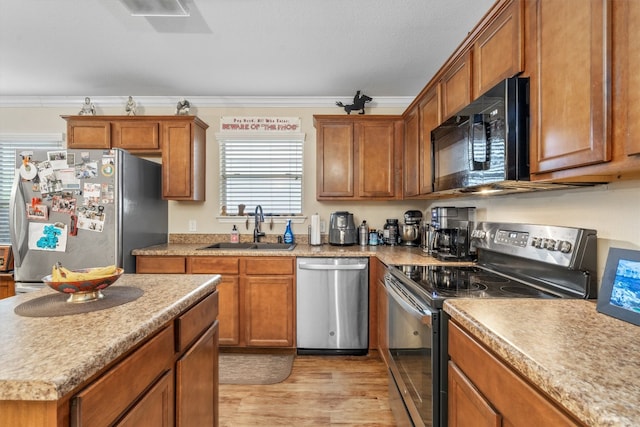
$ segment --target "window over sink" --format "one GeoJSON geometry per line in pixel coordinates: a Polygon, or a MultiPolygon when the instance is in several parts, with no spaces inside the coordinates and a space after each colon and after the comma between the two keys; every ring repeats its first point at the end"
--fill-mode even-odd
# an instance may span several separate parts
{"type": "Polygon", "coordinates": [[[252,213],[256,205],[261,205],[265,213],[272,215],[300,215],[302,210],[303,148],[304,134],[296,133],[287,133],[274,135],[257,133],[253,134],[229,135],[217,134],[220,150],[220,206],[226,206],[227,215],[237,215],[241,204],[246,206],[245,213],[252,213]]]}

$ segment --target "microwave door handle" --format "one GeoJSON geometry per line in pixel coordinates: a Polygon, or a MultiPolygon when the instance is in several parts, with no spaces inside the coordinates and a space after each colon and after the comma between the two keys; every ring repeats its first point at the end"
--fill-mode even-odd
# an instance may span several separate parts
{"type": "Polygon", "coordinates": [[[469,165],[471,170],[485,170],[489,168],[490,153],[488,131],[489,127],[487,121],[486,123],[484,114],[474,114],[473,118],[470,122],[469,153],[469,165]],[[481,152],[476,153],[476,149],[481,152]]]}

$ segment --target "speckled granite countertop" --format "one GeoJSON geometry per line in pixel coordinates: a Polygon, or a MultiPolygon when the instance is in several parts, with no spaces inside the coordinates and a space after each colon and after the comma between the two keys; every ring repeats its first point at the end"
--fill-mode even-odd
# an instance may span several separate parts
{"type": "Polygon", "coordinates": [[[474,335],[483,343],[586,424],[593,426],[640,426],[640,327],[597,313],[595,302],[578,300],[492,299],[486,300],[452,299],[445,302],[444,309],[455,320],[474,335]]]}
{"type": "MultiPolygon", "coordinates": [[[[169,243],[135,250],[131,251],[133,255],[167,256],[283,256],[306,257],[377,257],[387,265],[416,265],[447,264],[423,253],[421,248],[402,246],[334,246],[327,244],[316,246],[305,244],[297,244],[292,251],[272,250],[245,250],[235,249],[229,250],[225,249],[199,250],[207,244],[199,243],[169,243]]],[[[471,264],[469,263],[456,263],[460,264],[471,264]]]]}
{"type": "Polygon", "coordinates": [[[145,292],[141,297],[133,301],[116,307],[84,314],[46,318],[24,317],[14,314],[14,308],[23,302],[55,292],[49,288],[39,291],[0,300],[0,343],[0,400],[57,400],[72,390],[112,361],[125,353],[202,297],[213,290],[219,280],[219,275],[131,275],[125,274],[113,286],[137,286],[145,292]]]}

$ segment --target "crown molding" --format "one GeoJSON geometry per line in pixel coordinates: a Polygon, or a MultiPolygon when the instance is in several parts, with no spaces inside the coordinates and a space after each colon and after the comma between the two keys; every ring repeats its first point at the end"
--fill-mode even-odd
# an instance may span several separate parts
{"type": "MultiPolygon", "coordinates": [[[[264,97],[242,96],[192,96],[187,98],[193,107],[253,107],[286,108],[295,107],[302,108],[335,107],[338,100],[350,100],[352,96],[291,97],[279,96],[264,97]]],[[[83,104],[85,96],[0,96],[0,107],[11,108],[40,108],[77,107],[83,104]]],[[[175,107],[181,97],[175,96],[132,96],[139,107],[175,107]]],[[[376,97],[367,107],[405,108],[413,101],[415,97],[376,97]]],[[[129,96],[89,96],[96,107],[123,107],[126,103],[129,96]]]]}

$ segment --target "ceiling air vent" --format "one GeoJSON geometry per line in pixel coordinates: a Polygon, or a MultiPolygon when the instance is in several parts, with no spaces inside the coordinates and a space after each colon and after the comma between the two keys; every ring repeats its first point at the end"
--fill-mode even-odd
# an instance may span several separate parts
{"type": "Polygon", "coordinates": [[[183,0],[120,0],[130,12],[132,16],[155,17],[189,17],[189,11],[185,5],[183,0]]]}

